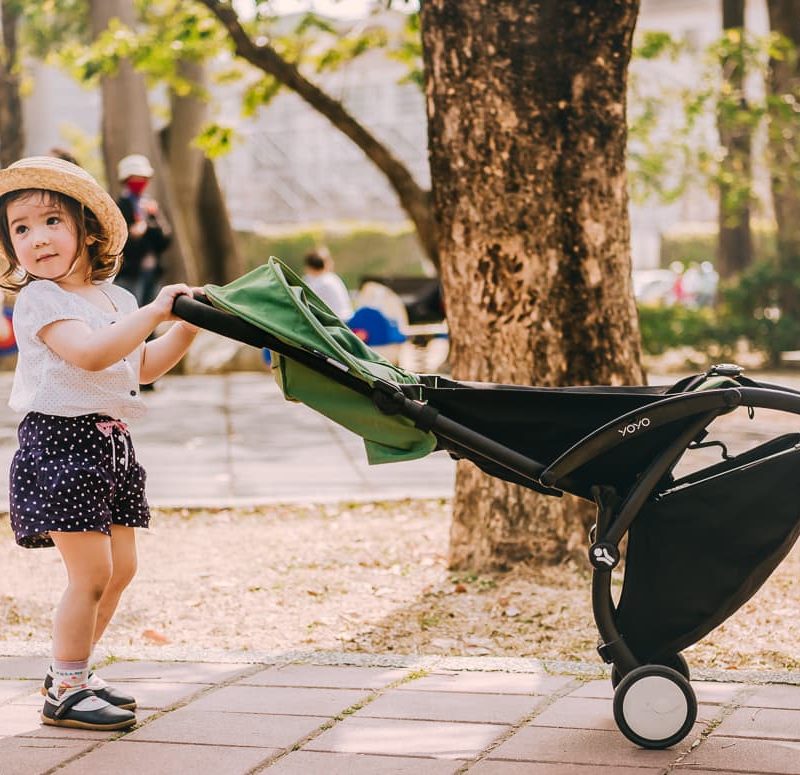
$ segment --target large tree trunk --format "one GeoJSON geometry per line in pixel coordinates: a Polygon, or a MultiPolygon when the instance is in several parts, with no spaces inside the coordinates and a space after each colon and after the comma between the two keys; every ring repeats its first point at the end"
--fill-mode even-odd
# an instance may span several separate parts
{"type": "MultiPolygon", "coordinates": [[[[198,282],[199,273],[194,255],[186,248],[191,244],[187,237],[187,229],[175,202],[174,190],[167,166],[163,162],[158,140],[153,130],[147,90],[143,75],[135,71],[130,61],[121,61],[117,74],[103,78],[101,86],[103,154],[110,192],[117,197],[120,189],[116,174],[117,165],[121,158],[132,153],[141,153],[148,157],[156,173],[150,189],[172,227],[174,237],[167,253],[167,274],[170,279],[184,279],[191,283],[198,282]]],[[[97,37],[107,28],[111,19],[116,18],[132,29],[136,27],[136,19],[132,0],[90,0],[90,18],[93,37],[97,37]]]]}
{"type": "MultiPolygon", "coordinates": [[[[165,137],[165,156],[171,172],[177,206],[181,214],[197,265],[200,281],[223,284],[242,274],[243,265],[222,193],[218,184],[213,164],[192,142],[200,131],[206,119],[207,105],[197,92],[179,96],[173,92],[171,96],[171,122],[165,137]]],[[[183,61],[180,75],[200,89],[205,85],[205,69],[203,63],[183,61]]]]}
{"type": "Polygon", "coordinates": [[[0,54],[0,166],[5,167],[23,156],[25,140],[20,88],[17,36],[20,13],[18,3],[1,0],[0,7],[2,26],[3,48],[0,54]]]}
{"type": "MultiPolygon", "coordinates": [[[[800,133],[797,116],[793,109],[800,101],[800,0],[768,0],[770,28],[788,39],[795,48],[794,56],[770,61],[769,91],[772,98],[772,109],[770,117],[769,144],[771,159],[772,191],[777,227],[778,258],[789,277],[800,277],[800,160],[800,133]]],[[[781,302],[782,312],[800,320],[800,296],[795,287],[784,286],[781,302]]]]}
{"type": "MultiPolygon", "coordinates": [[[[634,383],[642,381],[637,314],[632,294],[625,164],[626,130],[626,76],[639,0],[492,0],[427,0],[421,5],[434,210],[439,223],[441,271],[447,308],[454,376],[459,379],[549,386],[634,383]]],[[[455,567],[500,568],[522,559],[555,560],[583,542],[587,511],[573,499],[552,499],[484,475],[469,463],[459,464],[449,562],[455,567]]]]}
{"type": "MultiPolygon", "coordinates": [[[[726,152],[722,165],[719,188],[719,235],[717,251],[717,269],[721,278],[727,279],[739,273],[752,262],[752,241],[750,223],[751,138],[750,129],[734,116],[730,116],[730,104],[727,109],[719,111],[718,126],[721,144],[726,152]]],[[[723,26],[724,31],[738,30],[741,34],[740,51],[722,62],[723,76],[742,111],[748,109],[744,93],[745,68],[741,52],[744,48],[745,0],[722,0],[723,26]]]]}

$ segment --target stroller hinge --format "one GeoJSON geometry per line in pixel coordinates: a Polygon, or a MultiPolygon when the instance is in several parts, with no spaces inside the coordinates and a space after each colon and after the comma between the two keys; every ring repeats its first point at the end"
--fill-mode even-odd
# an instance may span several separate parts
{"type": "Polygon", "coordinates": [[[614,512],[620,502],[615,488],[603,485],[595,485],[590,488],[590,493],[597,507],[597,512],[595,524],[591,529],[589,533],[590,544],[594,544],[598,539],[602,540],[605,532],[613,520],[614,512]]]}
{"type": "MultiPolygon", "coordinates": [[[[627,653],[628,649],[622,637],[609,642],[599,641],[596,649],[603,662],[607,664],[615,663],[615,653],[623,650],[627,653]]],[[[619,659],[619,653],[617,653],[616,658],[619,659]]]]}

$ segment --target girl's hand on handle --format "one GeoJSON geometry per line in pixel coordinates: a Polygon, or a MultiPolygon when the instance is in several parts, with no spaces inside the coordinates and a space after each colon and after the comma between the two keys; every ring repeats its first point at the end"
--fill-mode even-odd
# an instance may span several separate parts
{"type": "Polygon", "coordinates": [[[193,296],[192,288],[185,284],[175,284],[164,286],[159,292],[156,298],[150,305],[160,321],[181,320],[171,312],[176,298],[181,295],[193,296]]]}

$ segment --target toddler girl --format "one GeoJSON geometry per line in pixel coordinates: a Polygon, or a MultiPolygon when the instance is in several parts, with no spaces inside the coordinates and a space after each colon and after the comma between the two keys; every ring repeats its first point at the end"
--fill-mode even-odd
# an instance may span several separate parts
{"type": "Polygon", "coordinates": [[[26,548],[57,546],[69,579],[54,618],[53,661],[45,680],[42,719],[45,724],[104,730],[122,729],[135,724],[135,701],[89,671],[89,659],[136,568],[135,527],[148,527],[149,511],[144,492],[145,472],[137,461],[124,418],[136,418],[145,412],[138,385],[152,382],[177,363],[192,342],[197,329],[178,321],[163,337],[144,343],[149,334],[163,321],[174,320],[171,307],[177,295],[192,293],[188,285],[165,286],[153,302],[139,309],[133,295],[112,283],[129,230],[116,204],[85,170],[71,163],[51,157],[31,157],[0,170],[0,257],[8,264],[0,276],[0,286],[18,293],[13,320],[19,354],[9,405],[24,416],[18,428],[19,448],[10,467],[10,516],[17,543],[26,548]]]}

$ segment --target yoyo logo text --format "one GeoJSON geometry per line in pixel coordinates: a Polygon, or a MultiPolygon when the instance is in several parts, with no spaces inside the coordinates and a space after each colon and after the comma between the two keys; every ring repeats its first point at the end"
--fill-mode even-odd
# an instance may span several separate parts
{"type": "Polygon", "coordinates": [[[646,416],[637,421],[627,424],[617,431],[624,437],[630,434],[632,434],[643,428],[649,427],[651,421],[646,416]]]}

